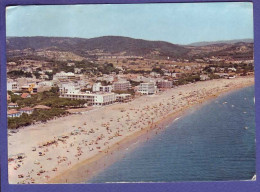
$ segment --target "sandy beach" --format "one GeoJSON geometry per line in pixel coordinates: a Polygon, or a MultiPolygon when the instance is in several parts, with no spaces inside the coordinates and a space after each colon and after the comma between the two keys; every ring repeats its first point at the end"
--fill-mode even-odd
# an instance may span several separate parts
{"type": "Polygon", "coordinates": [[[148,96],[141,96],[128,103],[117,103],[112,105],[101,107],[94,107],[90,110],[80,111],[80,114],[74,114],[64,117],[52,120],[46,123],[37,124],[22,128],[16,133],[11,133],[8,137],[8,155],[10,156],[22,153],[22,158],[10,162],[8,167],[10,184],[25,183],[79,183],[85,181],[117,160],[123,154],[119,153],[121,149],[126,148],[136,142],[138,138],[147,139],[150,132],[162,131],[165,127],[164,125],[167,121],[181,116],[183,112],[192,106],[199,104],[207,100],[218,96],[223,93],[244,87],[249,86],[254,84],[254,77],[247,77],[249,76],[232,79],[217,79],[209,81],[202,81],[173,88],[157,94],[148,96]]]}

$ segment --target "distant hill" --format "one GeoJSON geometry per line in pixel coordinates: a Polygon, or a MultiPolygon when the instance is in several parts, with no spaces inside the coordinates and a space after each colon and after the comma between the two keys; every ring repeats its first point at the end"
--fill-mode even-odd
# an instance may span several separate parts
{"type": "Polygon", "coordinates": [[[147,56],[151,55],[156,54],[160,56],[166,56],[179,57],[189,52],[189,49],[182,46],[162,41],[151,41],[126,37],[114,36],[104,36],[102,37],[92,38],[88,39],[78,38],[52,37],[8,37],[6,42],[7,44],[7,50],[16,50],[31,49],[35,50],[42,49],[65,51],[71,52],[84,57],[89,55],[86,53],[89,51],[98,50],[109,53],[116,54],[120,53],[126,55],[147,56]]]}
{"type": "Polygon", "coordinates": [[[231,40],[215,41],[210,41],[212,42],[205,41],[201,42],[197,42],[189,44],[187,45],[190,46],[204,46],[218,44],[233,44],[242,42],[247,43],[252,43],[254,42],[253,39],[238,39],[236,40],[231,40]]]}
{"type": "Polygon", "coordinates": [[[8,58],[16,56],[33,56],[37,55],[36,52],[40,52],[44,54],[47,50],[53,53],[57,60],[57,54],[61,58],[80,60],[89,58],[94,59],[101,55],[105,56],[108,55],[135,56],[141,56],[145,58],[165,59],[169,57],[175,59],[190,59],[215,56],[216,57],[226,57],[229,55],[235,58],[240,58],[253,59],[253,39],[245,39],[225,41],[205,42],[194,43],[190,45],[178,45],[162,41],[151,41],[118,36],[104,36],[100,37],[87,39],[81,38],[57,37],[8,37],[6,41],[7,49],[7,56],[8,58]]]}

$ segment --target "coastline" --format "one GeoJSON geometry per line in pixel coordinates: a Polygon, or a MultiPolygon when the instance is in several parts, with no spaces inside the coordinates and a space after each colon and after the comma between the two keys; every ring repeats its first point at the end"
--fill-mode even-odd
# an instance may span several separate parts
{"type": "MultiPolygon", "coordinates": [[[[108,148],[107,148],[100,153],[88,159],[84,160],[73,167],[69,169],[52,179],[47,183],[78,183],[84,181],[86,181],[90,179],[105,168],[111,165],[115,162],[123,157],[123,154],[118,155],[118,151],[128,149],[129,146],[136,143],[140,144],[144,142],[148,137],[148,139],[155,135],[153,131],[157,130],[157,133],[164,130],[167,125],[171,123],[175,119],[182,116],[186,111],[181,110],[164,118],[159,121],[154,123],[152,127],[149,126],[140,131],[136,132],[131,135],[126,137],[120,141],[108,148]],[[109,154],[117,157],[111,158],[111,161],[106,161],[106,165],[102,167],[99,166],[100,164],[103,165],[104,159],[107,155],[107,153],[111,153],[109,154]],[[79,176],[79,175],[84,177],[77,178],[74,176],[79,176]],[[158,129],[155,127],[161,127],[158,129]],[[86,167],[87,164],[90,167],[86,167]],[[91,174],[88,174],[88,170],[91,174]],[[84,173],[83,175],[80,173],[84,173]],[[116,154],[113,153],[117,152],[116,154]]],[[[132,149],[139,146],[137,145],[132,148],[132,149]]]]}
{"type": "MultiPolygon", "coordinates": [[[[204,104],[206,102],[221,96],[222,95],[227,93],[231,93],[234,91],[253,85],[254,84],[250,84],[245,86],[239,87],[235,87],[228,91],[222,91],[218,92],[213,95],[210,95],[206,98],[199,101],[195,104],[187,106],[183,108],[176,112],[170,114],[158,121],[154,123],[153,127],[147,127],[143,130],[137,132],[123,139],[108,149],[104,151],[113,152],[124,149],[135,142],[139,141],[140,143],[145,142],[145,139],[155,135],[154,134],[146,131],[154,131],[157,126],[161,128],[156,130],[163,131],[166,127],[169,124],[176,119],[183,116],[190,108],[204,104]]],[[[86,182],[97,174],[103,170],[99,170],[109,166],[121,158],[122,155],[113,160],[106,164],[106,166],[102,167],[95,165],[95,163],[100,164],[104,163],[104,158],[107,154],[103,152],[91,158],[85,160],[76,165],[70,169],[67,170],[61,174],[50,180],[49,184],[54,183],[76,183],[84,181],[86,182]],[[87,170],[91,170],[92,174],[88,174],[87,170]],[[81,177],[77,178],[74,176],[79,176],[81,177]],[[87,164],[90,167],[86,167],[87,164]]]]}
{"type": "MultiPolygon", "coordinates": [[[[96,153],[75,163],[71,166],[67,167],[53,175],[50,179],[46,181],[45,177],[40,179],[35,183],[79,183],[88,180],[94,176],[99,172],[121,158],[124,154],[122,151],[129,147],[134,148],[139,145],[132,146],[137,142],[140,143],[145,142],[146,138],[155,135],[159,131],[163,131],[168,124],[178,117],[180,117],[186,113],[188,109],[197,105],[198,106],[227,92],[234,91],[238,89],[253,85],[255,83],[252,77],[249,81],[247,77],[248,82],[244,83],[238,82],[237,85],[235,80],[220,80],[226,83],[218,90],[213,88],[216,92],[212,93],[212,91],[208,92],[205,92],[202,98],[196,99],[189,101],[189,97],[193,98],[193,96],[196,97],[196,95],[190,96],[191,94],[184,95],[184,99],[179,95],[181,100],[186,99],[188,100],[188,102],[174,110],[169,112],[144,126],[142,126],[140,130],[133,131],[129,133],[122,136],[114,142],[109,145],[96,153]]],[[[185,85],[180,87],[181,92],[185,86],[189,89],[191,85],[185,85]]],[[[171,93],[175,90],[173,89],[169,91],[167,91],[171,93]]],[[[202,86],[206,82],[201,82],[202,86]]],[[[120,104],[117,104],[116,107],[121,106],[120,104]]],[[[81,115],[75,115],[76,118],[81,115]]],[[[107,106],[104,108],[112,108],[107,106]]],[[[177,92],[175,96],[178,96],[177,92]]],[[[10,176],[9,179],[10,182],[10,176]]]]}

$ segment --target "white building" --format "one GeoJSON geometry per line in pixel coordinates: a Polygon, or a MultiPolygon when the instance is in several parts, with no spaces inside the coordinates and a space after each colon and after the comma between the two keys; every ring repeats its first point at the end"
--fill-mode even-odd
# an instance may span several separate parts
{"type": "Polygon", "coordinates": [[[52,87],[54,85],[53,81],[42,81],[37,84],[40,86],[48,86],[52,87]]]}
{"type": "Polygon", "coordinates": [[[98,77],[97,80],[102,81],[104,81],[112,83],[114,80],[114,76],[105,74],[101,77],[98,77]]]}
{"type": "Polygon", "coordinates": [[[80,87],[72,83],[63,83],[59,85],[59,91],[62,96],[62,94],[71,93],[76,93],[80,92],[80,87]]]}
{"type": "Polygon", "coordinates": [[[53,73],[53,70],[51,69],[47,69],[42,71],[45,73],[53,73]]]}
{"type": "Polygon", "coordinates": [[[33,72],[32,68],[27,68],[27,67],[23,69],[23,71],[29,73],[33,73],[33,72]]]}
{"type": "Polygon", "coordinates": [[[138,87],[137,93],[138,91],[139,93],[148,95],[155,94],[157,90],[157,86],[154,86],[156,85],[152,82],[148,82],[150,83],[141,83],[138,87]]]}
{"type": "Polygon", "coordinates": [[[229,70],[228,71],[236,72],[236,68],[232,67],[227,69],[229,70]]]}
{"type": "Polygon", "coordinates": [[[208,75],[202,74],[201,76],[200,74],[200,79],[201,81],[205,81],[210,79],[208,75]]]}
{"type": "Polygon", "coordinates": [[[67,63],[67,66],[75,66],[75,63],[67,63]]]}
{"type": "Polygon", "coordinates": [[[31,92],[35,93],[47,91],[50,91],[51,90],[51,86],[37,85],[34,87],[33,86],[33,91],[31,92]]]}
{"type": "Polygon", "coordinates": [[[40,79],[44,80],[49,78],[49,76],[44,74],[42,74],[41,76],[40,74],[40,79]]]}
{"type": "Polygon", "coordinates": [[[189,70],[190,72],[191,68],[190,66],[185,66],[184,68],[185,70],[189,70]]]}
{"type": "Polygon", "coordinates": [[[15,109],[10,109],[12,110],[8,110],[7,113],[7,117],[12,117],[10,118],[15,117],[20,117],[21,116],[21,112],[20,112],[15,109]]]}
{"type": "Polygon", "coordinates": [[[116,91],[126,91],[131,88],[131,85],[129,81],[117,81],[119,82],[114,82],[113,85],[113,90],[116,91]]]}
{"type": "Polygon", "coordinates": [[[126,102],[130,101],[132,97],[131,98],[131,94],[117,94],[116,97],[116,101],[119,102],[126,102]]]}
{"type": "Polygon", "coordinates": [[[172,75],[171,76],[175,78],[179,77],[183,74],[179,73],[172,73],[172,75]]]}
{"type": "Polygon", "coordinates": [[[160,77],[161,75],[160,74],[155,72],[152,72],[151,71],[150,76],[155,77],[160,77]]]}
{"type": "Polygon", "coordinates": [[[24,113],[28,114],[29,115],[33,113],[34,109],[29,107],[26,107],[22,108],[19,110],[21,114],[24,113]]]}
{"type": "Polygon", "coordinates": [[[173,86],[173,85],[172,81],[164,80],[159,80],[157,83],[158,88],[165,88],[166,89],[174,87],[173,86]]]}
{"type": "Polygon", "coordinates": [[[11,81],[13,80],[8,80],[7,83],[7,91],[15,91],[19,90],[18,87],[18,86],[17,82],[11,81]]]}
{"type": "Polygon", "coordinates": [[[99,81],[98,83],[94,83],[92,89],[93,92],[112,92],[113,87],[111,85],[103,86],[102,85],[99,81]]]}
{"type": "Polygon", "coordinates": [[[79,74],[81,73],[83,68],[74,68],[74,73],[79,74]]]}
{"type": "Polygon", "coordinates": [[[9,103],[8,106],[8,108],[17,108],[18,106],[18,104],[16,103],[9,103]]]}
{"type": "Polygon", "coordinates": [[[22,87],[23,86],[34,84],[37,84],[37,79],[33,78],[27,78],[21,77],[23,78],[17,78],[17,82],[18,88],[22,87]]]}
{"type": "Polygon", "coordinates": [[[80,92],[76,93],[66,93],[61,95],[62,98],[66,98],[78,100],[87,100],[87,103],[90,105],[95,105],[99,106],[111,104],[115,102],[116,100],[116,94],[114,93],[104,93],[98,92],[100,93],[93,93],[87,92],[85,93],[80,92]]]}
{"type": "Polygon", "coordinates": [[[228,78],[230,76],[226,73],[214,73],[217,75],[221,78],[228,78]]]}
{"type": "Polygon", "coordinates": [[[75,80],[75,74],[71,72],[65,73],[67,72],[62,71],[59,73],[55,73],[57,74],[53,75],[53,80],[75,80]]]}
{"type": "Polygon", "coordinates": [[[156,80],[155,79],[151,77],[137,76],[137,77],[133,80],[137,82],[141,82],[141,81],[146,83],[149,82],[155,82],[156,80]]]}

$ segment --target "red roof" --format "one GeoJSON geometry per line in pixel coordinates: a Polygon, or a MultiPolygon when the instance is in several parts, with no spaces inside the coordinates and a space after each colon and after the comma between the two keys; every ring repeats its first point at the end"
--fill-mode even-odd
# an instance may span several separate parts
{"type": "Polygon", "coordinates": [[[12,110],[8,110],[7,113],[8,115],[15,114],[19,113],[20,112],[15,109],[10,109],[12,110]]]}
{"type": "Polygon", "coordinates": [[[31,95],[28,93],[22,93],[21,97],[24,98],[26,98],[31,95]]]}
{"type": "Polygon", "coordinates": [[[50,107],[43,105],[37,105],[33,108],[36,109],[52,109],[50,107]]]}
{"type": "Polygon", "coordinates": [[[11,100],[11,97],[8,93],[7,96],[7,100],[11,100]]]}
{"type": "Polygon", "coordinates": [[[16,106],[18,104],[16,103],[9,103],[8,106],[16,106]]]}
{"type": "Polygon", "coordinates": [[[23,107],[25,108],[21,108],[20,111],[31,111],[35,109],[28,107],[23,107]]]}

